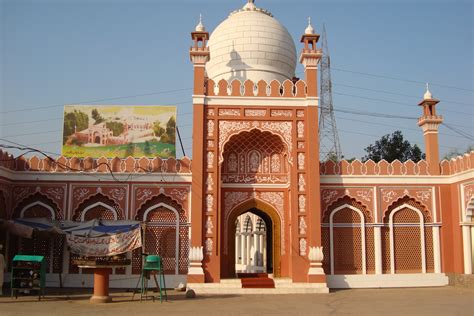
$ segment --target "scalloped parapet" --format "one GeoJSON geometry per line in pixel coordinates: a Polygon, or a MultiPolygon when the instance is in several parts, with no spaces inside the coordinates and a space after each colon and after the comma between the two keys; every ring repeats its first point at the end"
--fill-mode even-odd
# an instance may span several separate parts
{"type": "Polygon", "coordinates": [[[208,79],[205,84],[205,92],[207,96],[221,96],[244,97],[268,97],[281,98],[305,98],[307,94],[307,86],[304,80],[298,80],[296,83],[290,80],[286,80],[282,82],[275,80],[268,83],[263,80],[256,82],[249,80],[243,82],[237,79],[230,81],[223,79],[217,82],[213,81],[212,79],[208,79]]]}
{"type": "MultiPolygon", "coordinates": [[[[398,159],[390,163],[384,160],[382,160],[377,163],[371,160],[364,162],[357,160],[351,162],[344,160],[338,162],[330,161],[322,162],[320,165],[320,175],[326,175],[359,176],[426,176],[430,175],[429,171],[428,164],[424,159],[416,163],[410,160],[402,163],[398,159]]],[[[444,161],[441,163],[441,167],[443,174],[455,174],[450,170],[457,170],[456,173],[474,168],[474,151],[469,156],[468,154],[451,161],[444,161]]]]}
{"type": "Polygon", "coordinates": [[[445,160],[441,161],[440,165],[441,169],[441,175],[451,175],[474,169],[474,151],[465,154],[451,159],[449,160],[445,160]]]}
{"type": "Polygon", "coordinates": [[[168,158],[170,159],[152,158],[145,157],[139,158],[128,157],[123,159],[117,158],[110,159],[103,157],[96,159],[90,157],[80,158],[76,157],[68,158],[62,156],[53,161],[48,158],[40,158],[36,156],[28,158],[22,157],[16,158],[6,152],[0,150],[0,167],[15,171],[44,172],[56,173],[60,172],[77,173],[81,172],[102,173],[174,173],[187,174],[191,173],[191,158],[185,157],[180,159],[168,158]]]}

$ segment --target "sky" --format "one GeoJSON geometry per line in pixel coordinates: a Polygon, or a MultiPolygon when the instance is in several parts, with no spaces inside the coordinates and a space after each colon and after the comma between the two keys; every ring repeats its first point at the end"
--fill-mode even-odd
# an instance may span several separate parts
{"type": "MultiPolygon", "coordinates": [[[[202,14],[204,23],[209,33],[234,10],[243,7],[245,0],[36,0],[0,0],[0,138],[30,146],[54,154],[61,152],[63,105],[71,104],[177,105],[178,110],[177,123],[182,136],[185,153],[190,157],[192,149],[192,89],[193,68],[189,59],[190,35],[202,14]]],[[[363,149],[385,135],[401,129],[406,139],[424,149],[422,132],[414,119],[381,118],[343,113],[337,109],[415,117],[420,117],[421,109],[417,106],[425,91],[425,82],[429,82],[432,95],[441,101],[437,107],[446,124],[471,136],[466,138],[441,125],[439,138],[441,158],[451,150],[463,151],[474,142],[474,51],[474,6],[472,1],[442,0],[307,0],[256,0],[256,5],[268,10],[290,31],[298,51],[302,48],[299,41],[307,24],[307,17],[311,16],[313,25],[318,33],[325,23],[331,59],[334,107],[342,150],[346,158],[361,158],[366,154],[363,149]]],[[[298,65],[297,76],[303,77],[302,66],[298,65]]],[[[183,156],[178,144],[177,157],[183,156]]],[[[22,152],[8,150],[16,155],[22,152]]]]}

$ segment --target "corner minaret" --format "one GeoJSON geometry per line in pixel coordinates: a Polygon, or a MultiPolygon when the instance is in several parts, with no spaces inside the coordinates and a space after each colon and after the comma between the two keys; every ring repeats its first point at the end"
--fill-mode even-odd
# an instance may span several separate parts
{"type": "Polygon", "coordinates": [[[418,105],[423,107],[423,114],[418,121],[418,125],[422,128],[424,136],[426,159],[429,166],[430,175],[440,175],[438,134],[439,126],[443,121],[443,117],[436,115],[436,111],[435,107],[439,102],[440,100],[434,99],[427,84],[425,93],[423,99],[418,105]]]}
{"type": "Polygon", "coordinates": [[[205,66],[210,56],[209,48],[207,46],[207,42],[209,38],[209,34],[206,30],[202,22],[202,17],[200,14],[200,20],[196,27],[194,32],[191,33],[192,40],[194,41],[194,45],[190,49],[190,58],[194,65],[194,88],[193,95],[204,95],[205,66]]]}
{"type": "Polygon", "coordinates": [[[308,25],[306,29],[304,34],[301,39],[301,42],[304,43],[304,47],[300,55],[300,63],[303,64],[305,72],[305,79],[307,86],[307,93],[308,97],[318,97],[317,80],[317,65],[322,55],[322,51],[316,47],[316,45],[319,39],[320,35],[315,33],[314,29],[311,24],[311,19],[309,16],[308,21],[308,25]]]}
{"type": "MultiPolygon", "coordinates": [[[[326,278],[322,266],[323,255],[321,227],[320,179],[319,160],[319,132],[317,128],[309,128],[306,139],[308,159],[307,172],[310,176],[307,183],[308,187],[307,192],[311,192],[307,197],[309,232],[308,236],[309,250],[309,264],[306,282],[326,284],[326,278]]],[[[315,31],[311,23],[311,19],[308,17],[308,24],[301,39],[304,46],[300,55],[300,61],[304,66],[307,89],[307,125],[313,127],[319,126],[318,119],[318,110],[319,102],[317,76],[318,64],[322,55],[322,49],[317,49],[316,45],[320,36],[315,31]]]]}
{"type": "MultiPolygon", "coordinates": [[[[195,29],[191,34],[192,39],[194,43],[190,50],[190,58],[194,67],[193,109],[193,159],[192,170],[193,174],[191,191],[192,190],[191,208],[193,211],[190,215],[192,223],[203,223],[203,217],[202,210],[203,208],[203,191],[204,183],[202,175],[204,171],[204,148],[205,130],[204,126],[205,116],[204,102],[206,74],[205,69],[206,64],[209,60],[210,54],[207,42],[209,38],[209,34],[206,30],[202,22],[202,15],[195,29]]],[[[194,225],[191,234],[191,241],[189,258],[190,260],[190,266],[188,274],[188,283],[204,283],[204,272],[202,267],[203,253],[203,236],[202,225],[194,225]]]]}

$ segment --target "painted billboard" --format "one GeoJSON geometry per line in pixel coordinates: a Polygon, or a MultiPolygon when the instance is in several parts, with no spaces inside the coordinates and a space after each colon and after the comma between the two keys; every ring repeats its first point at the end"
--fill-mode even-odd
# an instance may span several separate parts
{"type": "Polygon", "coordinates": [[[125,158],[130,156],[135,158],[150,157],[170,158],[176,156],[176,106],[140,106],[66,105],[64,109],[64,120],[62,154],[66,157],[91,157],[96,158],[103,157],[112,158],[116,157],[125,158]]]}

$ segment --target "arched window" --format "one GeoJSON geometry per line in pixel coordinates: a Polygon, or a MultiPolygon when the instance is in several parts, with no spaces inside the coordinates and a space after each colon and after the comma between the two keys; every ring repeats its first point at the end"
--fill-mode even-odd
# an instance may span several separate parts
{"type": "MultiPolygon", "coordinates": [[[[45,257],[47,264],[47,273],[58,273],[62,272],[63,256],[63,249],[64,239],[60,236],[53,238],[47,235],[42,234],[38,235],[35,234],[32,239],[20,238],[11,235],[10,245],[14,245],[10,251],[10,255],[22,254],[31,255],[40,255],[45,257]]],[[[38,192],[23,200],[16,208],[13,213],[12,218],[44,218],[51,221],[61,219],[61,215],[57,209],[57,206],[50,199],[38,192]]]]}
{"type": "Polygon", "coordinates": [[[323,224],[322,233],[324,257],[323,266],[327,274],[366,274],[375,272],[375,256],[373,227],[366,225],[372,223],[372,218],[363,205],[348,197],[344,197],[336,202],[328,208],[323,219],[323,224]]]}
{"type": "MultiPolygon", "coordinates": [[[[160,255],[162,257],[164,272],[170,274],[186,274],[188,269],[189,235],[189,225],[184,211],[179,203],[164,195],[160,194],[142,205],[135,218],[135,219],[145,222],[144,253],[160,255]]],[[[132,265],[132,273],[139,274],[141,270],[141,257],[140,253],[141,249],[136,249],[133,254],[132,265]]]]}
{"type": "Polygon", "coordinates": [[[386,273],[420,273],[433,272],[434,269],[432,228],[426,225],[431,219],[420,204],[409,198],[404,198],[395,203],[387,212],[384,217],[384,226],[382,230],[382,259],[383,271],[386,273]]]}

